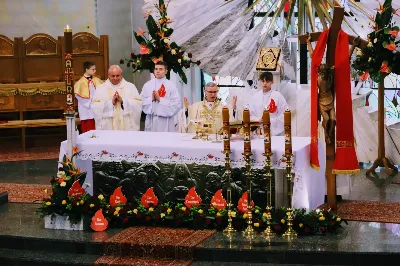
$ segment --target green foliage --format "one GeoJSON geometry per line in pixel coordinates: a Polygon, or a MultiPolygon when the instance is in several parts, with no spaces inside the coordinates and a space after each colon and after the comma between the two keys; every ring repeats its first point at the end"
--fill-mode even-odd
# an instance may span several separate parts
{"type": "Polygon", "coordinates": [[[357,56],[352,65],[353,67],[362,78],[362,79],[366,79],[369,74],[373,81],[379,83],[381,72],[385,75],[392,73],[399,75],[400,73],[400,53],[395,50],[397,48],[400,41],[396,41],[399,31],[399,27],[392,22],[392,18],[396,11],[392,6],[392,0],[385,0],[384,4],[379,7],[375,19],[371,18],[372,29],[375,30],[368,35],[368,45],[360,51],[357,51],[357,56]]]}
{"type": "Polygon", "coordinates": [[[195,62],[191,60],[192,56],[191,53],[186,54],[180,46],[174,42],[169,41],[174,30],[168,25],[173,22],[167,15],[167,7],[164,2],[164,0],[160,0],[158,5],[155,5],[159,13],[158,18],[154,18],[149,12],[146,22],[147,31],[141,30],[140,27],[138,32],[134,32],[134,36],[140,47],[139,53],[132,52],[129,59],[121,59],[120,63],[132,68],[134,72],[139,72],[145,70],[154,71],[155,63],[159,61],[163,61],[166,62],[168,67],[167,78],[170,78],[170,71],[173,71],[178,74],[182,81],[186,84],[187,80],[185,70],[193,64],[200,65],[200,61],[195,62]]]}

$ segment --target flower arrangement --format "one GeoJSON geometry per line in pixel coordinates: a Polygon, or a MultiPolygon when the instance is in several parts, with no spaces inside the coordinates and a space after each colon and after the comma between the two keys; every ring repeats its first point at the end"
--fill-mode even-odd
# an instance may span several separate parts
{"type": "MultiPolygon", "coordinates": [[[[83,187],[86,177],[86,172],[83,172],[73,164],[72,159],[80,152],[75,152],[70,161],[67,156],[63,156],[62,166],[58,170],[57,177],[53,177],[50,181],[52,189],[52,193],[48,194],[47,188],[44,192],[48,195],[42,200],[42,203],[37,212],[42,217],[49,215],[53,217],[56,215],[67,216],[72,224],[76,224],[82,219],[84,215],[89,213],[91,196],[87,193],[83,187]]],[[[86,184],[86,187],[91,185],[86,184]]]]}
{"type": "Polygon", "coordinates": [[[122,64],[126,63],[128,67],[132,67],[134,72],[145,70],[153,71],[156,63],[160,61],[166,62],[169,70],[170,70],[167,74],[168,79],[171,71],[177,73],[185,84],[187,83],[185,69],[190,68],[191,64],[195,64],[200,65],[200,61],[192,61],[192,53],[185,53],[179,45],[174,42],[171,42],[170,38],[174,30],[168,25],[173,22],[169,16],[168,18],[167,11],[169,1],[165,5],[164,0],[159,0],[159,4],[154,5],[159,13],[159,17],[155,19],[151,14],[151,12],[145,12],[146,24],[148,30],[144,30],[140,28],[138,32],[134,32],[135,39],[140,44],[140,49],[138,54],[132,52],[129,59],[121,59],[120,62],[122,64]]]}
{"type": "Polygon", "coordinates": [[[400,42],[397,38],[399,31],[399,27],[392,22],[391,23],[393,15],[399,16],[398,11],[392,8],[392,0],[385,0],[383,5],[379,3],[379,8],[375,9],[377,10],[376,16],[370,18],[371,22],[369,23],[374,31],[368,34],[368,43],[367,47],[357,51],[357,55],[355,60],[352,65],[364,82],[369,76],[374,82],[379,83],[381,74],[387,75],[393,72],[395,74],[400,74],[400,53],[396,51],[400,42]]]}

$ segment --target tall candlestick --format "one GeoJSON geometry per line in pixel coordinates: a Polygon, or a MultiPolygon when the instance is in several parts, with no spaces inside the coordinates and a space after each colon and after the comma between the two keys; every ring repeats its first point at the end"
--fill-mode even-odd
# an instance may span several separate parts
{"type": "Polygon", "coordinates": [[[230,151],[230,133],[229,114],[229,109],[226,107],[225,106],[222,110],[223,128],[223,137],[224,147],[224,151],[230,151]]]}
{"type": "Polygon", "coordinates": [[[262,118],[263,124],[264,142],[265,153],[267,154],[271,153],[271,138],[270,125],[271,127],[270,118],[270,114],[268,110],[266,109],[264,109],[262,118]]]}
{"type": "Polygon", "coordinates": [[[250,137],[251,139],[250,132],[250,111],[247,109],[246,108],[243,112],[243,122],[244,140],[244,153],[251,153],[251,146],[250,137]]]}
{"type": "Polygon", "coordinates": [[[65,113],[67,125],[67,156],[72,159],[73,153],[73,148],[75,145],[76,124],[75,120],[74,99],[73,74],[74,75],[73,65],[72,46],[72,30],[68,25],[64,30],[64,59],[65,63],[64,68],[65,81],[66,91],[66,100],[65,113]]]}
{"type": "Polygon", "coordinates": [[[291,124],[291,112],[290,110],[286,110],[284,113],[284,125],[285,143],[285,155],[291,155],[292,153],[292,143],[291,124]]]}

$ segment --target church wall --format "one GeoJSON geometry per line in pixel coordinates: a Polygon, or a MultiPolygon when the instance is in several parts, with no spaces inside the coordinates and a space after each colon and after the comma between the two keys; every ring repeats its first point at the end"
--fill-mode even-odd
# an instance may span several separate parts
{"type": "Polygon", "coordinates": [[[25,39],[36,33],[46,33],[56,38],[63,35],[64,27],[68,24],[72,29],[74,33],[82,31],[88,32],[96,35],[95,4],[95,0],[74,0],[62,1],[40,0],[0,0],[0,34],[4,35],[12,39],[15,37],[22,37],[25,39]]]}

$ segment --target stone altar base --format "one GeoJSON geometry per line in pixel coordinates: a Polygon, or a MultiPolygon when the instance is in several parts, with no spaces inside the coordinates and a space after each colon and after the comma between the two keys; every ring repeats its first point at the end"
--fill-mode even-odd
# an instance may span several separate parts
{"type": "MultiPolygon", "coordinates": [[[[176,237],[170,241],[165,236],[158,239],[154,237],[148,237],[154,240],[144,250],[158,253],[148,256],[143,253],[138,257],[123,256],[132,249],[121,250],[118,256],[101,257],[106,253],[106,243],[122,243],[118,237],[127,233],[131,230],[138,232],[139,227],[124,229],[110,229],[104,232],[49,230],[43,229],[43,220],[35,214],[38,204],[8,203],[0,207],[0,264],[9,266],[22,265],[36,266],[50,265],[54,266],[65,265],[92,265],[95,261],[99,262],[103,259],[107,259],[107,265],[149,265],[153,266],[164,265],[174,266],[181,265],[203,266],[212,265],[255,265],[260,266],[269,263],[276,265],[282,264],[311,265],[382,265],[383,260],[385,265],[397,265],[400,258],[400,252],[398,238],[400,231],[398,224],[393,224],[362,222],[350,222],[343,231],[335,235],[299,237],[290,241],[281,237],[274,238],[268,241],[263,236],[258,234],[252,239],[246,239],[239,233],[230,238],[226,237],[222,232],[218,232],[213,235],[204,230],[202,234],[196,234],[194,230],[178,231],[185,237],[198,238],[188,250],[188,242],[176,237]],[[168,244],[165,249],[156,249],[161,242],[168,244]],[[161,258],[156,256],[167,251],[169,255],[161,258]],[[184,251],[185,256],[179,258],[180,250],[184,251]]],[[[172,229],[156,228],[152,227],[150,231],[159,230],[159,232],[170,233],[172,229]]],[[[139,243],[147,238],[142,234],[132,242],[139,243]]]]}
{"type": "MultiPolygon", "coordinates": [[[[124,194],[131,203],[134,199],[139,200],[149,187],[154,187],[154,191],[160,202],[183,202],[190,188],[195,186],[197,194],[202,198],[202,204],[209,204],[216,191],[223,189],[223,195],[226,200],[226,178],[224,174],[225,170],[223,166],[215,166],[191,164],[167,164],[157,163],[144,164],[124,162],[99,162],[93,161],[93,183],[94,193],[100,193],[106,196],[111,195],[116,188],[121,186],[124,194]]],[[[267,181],[264,176],[264,169],[252,169],[253,181],[252,197],[255,204],[263,208],[266,206],[267,192],[266,188],[268,187],[267,181]]],[[[233,191],[232,196],[232,202],[235,206],[239,199],[246,190],[246,180],[244,168],[234,168],[232,171],[231,183],[233,191]]],[[[273,207],[277,201],[279,207],[286,203],[283,192],[286,187],[286,182],[283,181],[282,170],[271,172],[282,180],[275,181],[280,185],[275,196],[275,183],[274,181],[272,187],[273,193],[273,207]]]]}

